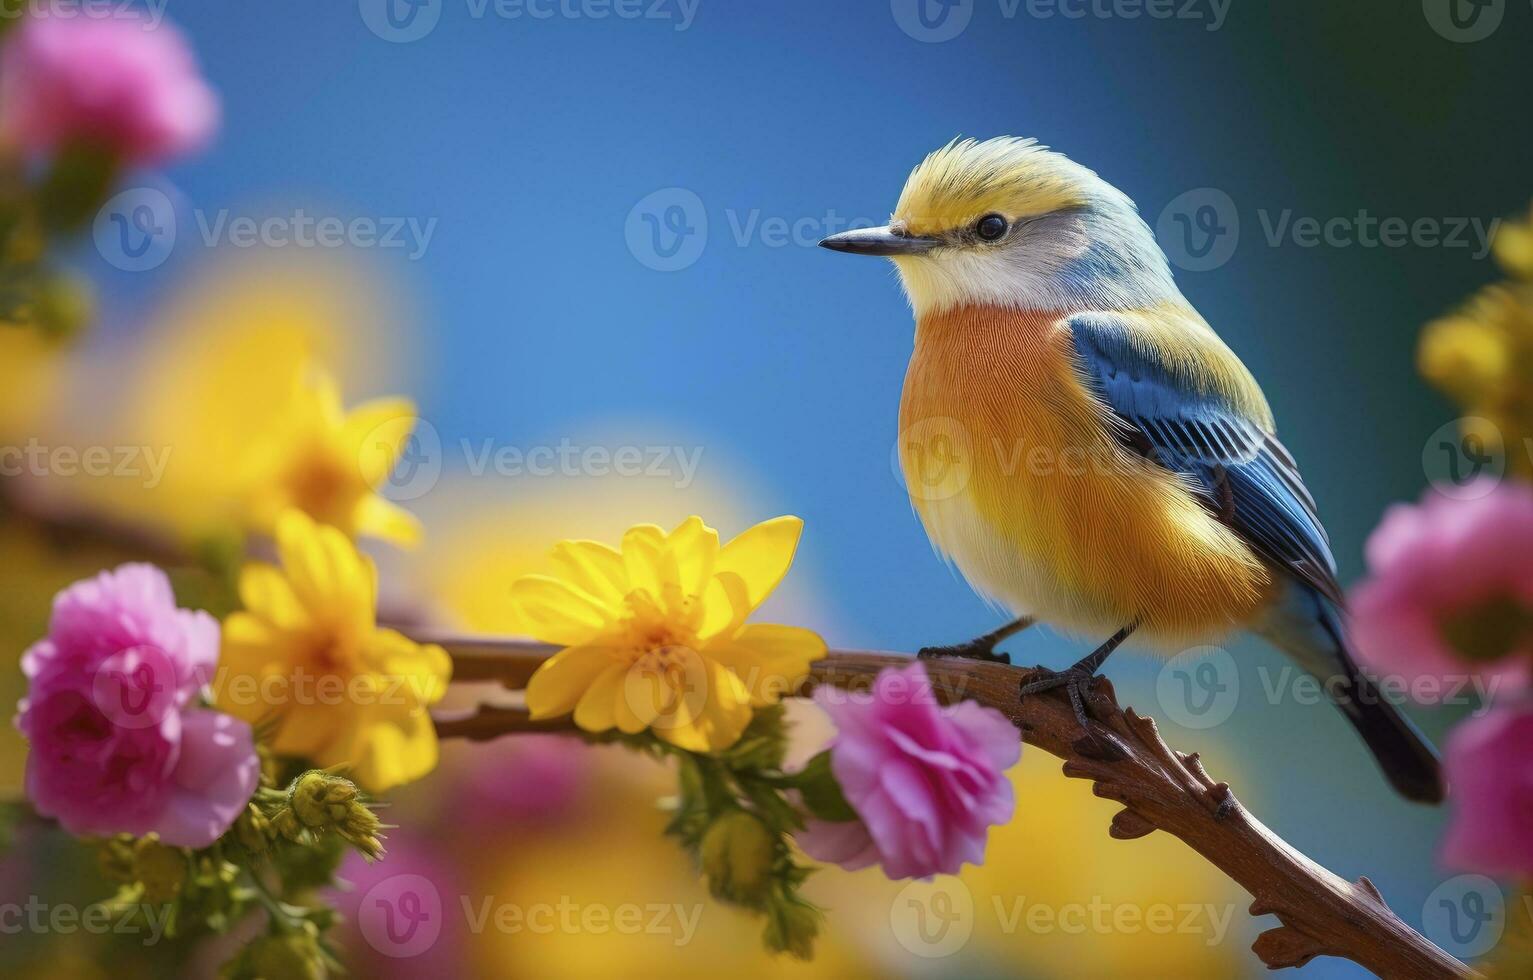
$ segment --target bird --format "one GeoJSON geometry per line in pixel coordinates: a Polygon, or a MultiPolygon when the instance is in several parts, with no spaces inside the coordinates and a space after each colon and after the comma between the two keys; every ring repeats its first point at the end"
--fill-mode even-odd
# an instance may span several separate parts
{"type": "Polygon", "coordinates": [[[995,646],[1033,623],[1106,641],[1066,671],[1034,670],[1019,688],[1024,697],[1063,687],[1085,728],[1083,702],[1107,658],[1128,639],[1168,655],[1245,630],[1269,641],[1322,681],[1399,793],[1408,800],[1437,804],[1445,794],[1436,751],[1360,668],[1346,630],[1346,604],[1328,537],[1293,457],[1277,438],[1273,412],[1252,373],[1181,293],[1157,239],[1129,197],[1090,169],[1030,138],[957,139],[931,153],[911,171],[887,226],[853,228],[820,241],[827,250],[891,258],[915,318],[914,344],[901,396],[899,461],[914,508],[932,543],[982,597],[1012,613],[1014,620],[967,643],[922,649],[921,655],[1009,661],[995,646]]]}

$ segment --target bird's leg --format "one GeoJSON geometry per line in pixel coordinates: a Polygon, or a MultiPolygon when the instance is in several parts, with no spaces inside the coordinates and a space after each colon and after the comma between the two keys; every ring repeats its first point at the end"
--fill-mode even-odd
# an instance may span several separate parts
{"type": "Polygon", "coordinates": [[[1006,653],[997,654],[994,649],[999,643],[1034,624],[1035,618],[1024,616],[993,631],[961,644],[920,648],[917,658],[926,659],[942,657],[953,657],[1009,664],[1011,659],[1006,653]]]}
{"type": "Polygon", "coordinates": [[[1083,729],[1087,729],[1087,717],[1085,709],[1085,695],[1095,680],[1099,670],[1108,658],[1138,626],[1140,622],[1136,620],[1118,631],[1098,648],[1064,671],[1056,672],[1040,665],[1034,669],[1038,678],[1023,683],[1020,690],[1021,695],[1025,696],[1065,687],[1077,718],[1083,729]]]}

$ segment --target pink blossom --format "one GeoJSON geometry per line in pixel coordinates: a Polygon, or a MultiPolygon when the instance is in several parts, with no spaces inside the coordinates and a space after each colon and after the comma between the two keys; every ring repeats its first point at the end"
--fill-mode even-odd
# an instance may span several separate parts
{"type": "Polygon", "coordinates": [[[512,825],[545,825],[569,820],[590,783],[591,749],[578,738],[550,734],[510,737],[482,746],[476,746],[458,780],[456,805],[463,818],[490,827],[512,825]]]}
{"type": "Polygon", "coordinates": [[[1354,636],[1362,663],[1378,674],[1402,676],[1409,681],[1470,673],[1480,675],[1491,685],[1527,685],[1533,647],[1533,489],[1519,483],[1505,483],[1465,500],[1428,491],[1420,504],[1392,506],[1366,543],[1370,577],[1354,588],[1350,598],[1354,636]]]}
{"type": "Polygon", "coordinates": [[[55,598],[49,635],[27,651],[21,664],[30,684],[15,724],[30,742],[26,776],[27,794],[41,814],[54,817],[76,835],[158,833],[164,842],[189,847],[206,846],[223,833],[248,803],[256,787],[259,767],[248,724],[194,704],[198,689],[211,675],[219,651],[219,625],[206,613],[178,609],[167,577],[153,565],[129,564],[68,587],[55,598]]]}
{"type": "Polygon", "coordinates": [[[1444,764],[1454,810],[1443,846],[1442,861],[1457,869],[1497,876],[1533,876],[1533,755],[1528,751],[1533,742],[1533,705],[1523,703],[1499,708],[1464,721],[1452,733],[1447,743],[1444,764]]]}
{"type": "MultiPolygon", "coordinates": [[[[464,916],[461,905],[467,891],[453,862],[430,841],[401,827],[389,830],[387,859],[371,863],[355,852],[349,854],[337,875],[345,886],[326,892],[341,915],[348,965],[356,975],[383,978],[451,977],[467,976],[464,952],[472,947],[471,919],[464,916]]],[[[485,914],[491,914],[488,901],[484,903],[485,914]]]]}
{"type": "Polygon", "coordinates": [[[28,17],[6,42],[0,79],[0,125],[6,136],[31,153],[50,153],[71,142],[104,146],[129,164],[153,164],[194,150],[206,143],[216,128],[219,114],[218,99],[202,78],[184,36],[167,24],[131,17],[70,17],[28,17]]]}
{"type": "Polygon", "coordinates": [[[870,698],[821,687],[814,697],[839,730],[831,745],[831,771],[859,820],[837,823],[812,820],[798,840],[809,856],[853,870],[878,862],[891,879],[927,877],[937,873],[956,874],[965,862],[982,865],[988,828],[1009,821],[1015,809],[1013,789],[1003,772],[1020,760],[1021,740],[1016,728],[999,712],[970,702],[940,707],[920,661],[902,669],[887,668],[877,676],[870,698]]]}

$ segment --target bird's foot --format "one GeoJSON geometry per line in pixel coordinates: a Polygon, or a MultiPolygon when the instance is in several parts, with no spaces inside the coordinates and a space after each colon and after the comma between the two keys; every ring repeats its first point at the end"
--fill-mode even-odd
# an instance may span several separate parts
{"type": "Polygon", "coordinates": [[[918,659],[957,658],[1010,665],[1011,661],[1009,654],[994,651],[996,641],[988,638],[982,638],[955,645],[922,647],[917,654],[918,659]]]}
{"type": "Polygon", "coordinates": [[[1065,688],[1077,720],[1084,731],[1090,734],[1089,719],[1086,709],[1086,701],[1100,675],[1080,663],[1058,673],[1041,665],[1035,666],[1031,675],[1032,679],[1023,682],[1019,690],[1022,697],[1065,688]]]}

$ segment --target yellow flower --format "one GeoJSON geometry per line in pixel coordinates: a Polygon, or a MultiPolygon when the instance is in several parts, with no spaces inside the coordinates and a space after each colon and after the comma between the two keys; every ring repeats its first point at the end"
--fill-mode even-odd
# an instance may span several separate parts
{"type": "Polygon", "coordinates": [[[1506,221],[1500,225],[1493,240],[1493,250],[1498,263],[1509,273],[1523,280],[1533,280],[1533,209],[1530,209],[1528,219],[1521,221],[1506,221]]]}
{"type": "Polygon", "coordinates": [[[1522,445],[1525,437],[1533,436],[1533,284],[1509,282],[1488,286],[1457,312],[1427,325],[1418,348],[1418,365],[1423,376],[1459,404],[1472,417],[1490,422],[1490,427],[1468,419],[1465,424],[1487,429],[1477,433],[1491,449],[1505,453],[1508,468],[1527,475],[1529,468],[1526,454],[1509,450],[1522,445]]]}
{"type": "Polygon", "coordinates": [[[419,542],[420,525],[412,515],[377,494],[376,489],[390,474],[406,446],[416,422],[414,404],[402,398],[378,399],[345,411],[334,378],[321,370],[304,370],[294,379],[291,395],[279,408],[267,432],[247,449],[243,482],[250,494],[249,517],[254,529],[270,532],[283,512],[293,507],[352,536],[373,536],[409,546],[419,542]]]}
{"type": "Polygon", "coordinates": [[[442,698],[450,675],[450,659],[439,646],[416,643],[395,630],[376,627],[376,567],[337,528],[318,525],[301,511],[289,510],[277,521],[276,538],[281,567],[255,562],[244,567],[238,589],[246,611],[233,613],[224,622],[222,658],[216,689],[218,707],[257,725],[271,725],[270,746],[277,754],[303,757],[325,767],[343,766],[368,792],[381,792],[429,773],[438,761],[437,739],[427,708],[442,698]]]}
{"type": "Polygon", "coordinates": [[[668,534],[656,525],[637,525],[625,533],[620,551],[592,541],[563,541],[553,553],[562,578],[528,574],[512,585],[512,611],[520,629],[544,641],[567,647],[539,667],[526,688],[527,706],[535,719],[574,712],[574,722],[585,731],[601,732],[616,728],[629,735],[645,730],[680,748],[700,752],[725,749],[738,740],[756,707],[772,703],[803,681],[811,662],[825,655],[825,643],[810,630],[780,625],[745,625],[745,619],[774,589],[790,567],[803,523],[790,515],[756,525],[720,548],[717,532],[694,515],[668,534]]]}

